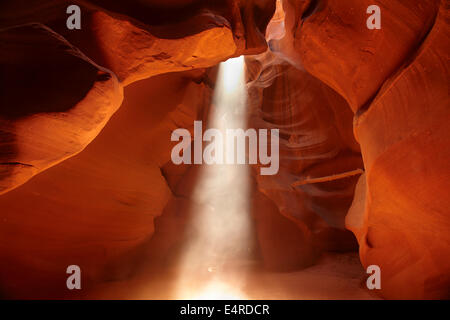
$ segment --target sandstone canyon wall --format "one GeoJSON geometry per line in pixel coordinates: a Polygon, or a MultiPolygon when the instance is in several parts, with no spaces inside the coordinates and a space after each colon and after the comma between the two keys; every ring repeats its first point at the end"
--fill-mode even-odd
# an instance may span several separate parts
{"type": "Polygon", "coordinates": [[[280,128],[280,170],[276,176],[260,176],[258,166],[253,167],[251,202],[256,244],[251,253],[270,270],[291,272],[314,264],[323,251],[358,251],[363,266],[380,265],[382,272],[382,298],[450,298],[449,134],[450,110],[448,81],[449,49],[449,1],[279,0],[275,14],[276,1],[237,1],[155,0],[118,2],[53,0],[49,1],[4,1],[0,6],[0,77],[2,86],[0,98],[0,295],[6,297],[65,297],[65,267],[75,260],[82,265],[88,289],[102,282],[128,278],[139,265],[169,264],[182,249],[184,228],[194,207],[191,194],[198,173],[196,165],[175,166],[170,160],[170,133],[177,128],[193,129],[193,120],[207,120],[218,62],[246,54],[249,97],[249,128],[280,128]],[[67,30],[65,9],[72,3],[82,7],[83,23],[81,30],[67,30]],[[370,4],[378,4],[383,11],[381,30],[367,30],[365,10],[370,4]]]}
{"type": "Polygon", "coordinates": [[[364,17],[354,14],[370,5],[371,1],[287,1],[283,2],[286,12],[286,33],[283,38],[274,40],[271,46],[338,92],[355,112],[354,127],[355,136],[361,147],[365,173],[359,180],[352,207],[346,218],[346,227],[354,232],[360,245],[360,257],[364,266],[379,265],[384,273],[382,295],[387,298],[449,298],[450,284],[448,193],[449,187],[449,138],[444,128],[448,127],[450,116],[448,78],[449,72],[448,1],[408,1],[402,2],[376,1],[383,11],[382,29],[374,31],[364,28],[364,17]]]}

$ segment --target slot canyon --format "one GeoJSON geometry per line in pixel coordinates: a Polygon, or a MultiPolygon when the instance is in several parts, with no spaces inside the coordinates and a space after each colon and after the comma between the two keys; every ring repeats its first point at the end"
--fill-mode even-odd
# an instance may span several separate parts
{"type": "MultiPolygon", "coordinates": [[[[123,1],[9,0],[0,4],[0,299],[445,299],[450,299],[450,201],[449,0],[135,0],[123,1]],[[262,174],[269,164],[261,162],[261,140],[253,162],[233,165],[196,163],[193,155],[209,147],[205,138],[208,127],[224,133],[229,127],[268,133],[266,156],[278,151],[276,174],[262,174]],[[182,156],[191,155],[187,162],[173,163],[173,150],[180,142],[171,138],[176,129],[186,129],[191,138],[182,156]],[[67,266],[80,266],[82,290],[67,290],[67,266]],[[367,28],[367,8],[373,4],[381,8],[381,29],[367,28]],[[368,266],[379,266],[382,287],[370,290],[366,285],[368,266]],[[81,8],[81,28],[68,29],[69,5],[81,8]],[[197,146],[195,122],[203,123],[203,145],[197,146]],[[276,147],[273,128],[278,130],[276,147]]],[[[244,159],[252,158],[250,147],[244,159]]]]}

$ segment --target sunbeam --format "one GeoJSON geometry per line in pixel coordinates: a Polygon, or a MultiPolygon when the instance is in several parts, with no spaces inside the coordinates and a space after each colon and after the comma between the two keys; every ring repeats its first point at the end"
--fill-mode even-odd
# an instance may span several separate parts
{"type": "MultiPolygon", "coordinates": [[[[193,196],[195,205],[189,230],[191,237],[181,261],[180,269],[178,297],[182,299],[207,299],[221,297],[243,298],[240,288],[244,281],[244,274],[228,273],[231,264],[238,263],[247,257],[250,245],[249,200],[249,170],[248,165],[236,164],[213,164],[203,165],[193,196]]],[[[220,64],[216,87],[208,127],[218,129],[224,136],[227,129],[246,128],[246,90],[244,78],[244,58],[240,56],[220,64]]],[[[232,150],[223,149],[224,156],[232,150]]]]}

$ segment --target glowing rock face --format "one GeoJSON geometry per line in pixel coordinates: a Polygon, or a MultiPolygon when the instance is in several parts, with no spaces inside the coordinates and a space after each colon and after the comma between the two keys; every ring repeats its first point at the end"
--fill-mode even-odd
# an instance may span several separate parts
{"type": "Polygon", "coordinates": [[[384,275],[381,293],[385,298],[448,298],[450,260],[448,200],[449,180],[448,154],[449,136],[444,128],[449,126],[448,91],[448,54],[443,43],[448,43],[448,36],[444,30],[448,29],[446,1],[411,1],[406,4],[383,1],[381,30],[370,30],[365,27],[365,17],[354,12],[364,12],[371,3],[357,0],[317,2],[321,7],[304,15],[306,1],[295,2],[284,1],[286,14],[286,31],[298,26],[296,30],[287,33],[283,39],[275,39],[272,46],[344,97],[355,114],[354,128],[356,140],[360,143],[366,174],[361,178],[350,214],[347,218],[347,227],[355,233],[359,242],[361,260],[364,266],[375,264],[380,266],[384,275]]]}
{"type": "Polygon", "coordinates": [[[0,40],[3,44],[0,50],[0,61],[3,66],[2,76],[4,80],[0,106],[0,195],[22,184],[38,173],[80,152],[95,138],[121,104],[123,96],[123,89],[114,73],[96,64],[80,51],[46,26],[37,23],[0,30],[0,40]]]}
{"type": "MultiPolygon", "coordinates": [[[[182,214],[194,206],[192,219],[211,227],[196,231],[207,247],[194,242],[192,247],[207,253],[208,259],[196,259],[195,272],[206,272],[210,281],[181,296],[241,298],[240,283],[231,283],[223,274],[224,252],[245,256],[249,239],[247,215],[252,204],[260,252],[266,266],[275,270],[294,270],[315,263],[319,251],[353,249],[343,227],[356,179],[302,185],[297,190],[290,187],[295,180],[329,176],[361,167],[361,152],[366,172],[359,180],[345,226],[357,236],[362,264],[379,264],[382,271],[382,295],[387,298],[448,298],[450,260],[448,200],[449,178],[448,44],[446,1],[381,1],[382,30],[369,30],[365,27],[366,9],[372,1],[283,1],[284,15],[278,14],[267,38],[277,54],[316,77],[290,67],[265,93],[259,119],[292,128],[285,130],[278,177],[269,180],[254,174],[255,193],[248,192],[253,182],[245,181],[248,171],[214,170],[197,186],[195,169],[171,166],[169,139],[171,131],[203,118],[210,104],[210,91],[203,71],[157,78],[130,87],[125,108],[111,117],[122,101],[122,85],[163,73],[210,67],[233,56],[263,52],[266,48],[263,34],[274,8],[275,1],[227,1],[225,7],[194,9],[196,1],[163,1],[151,1],[157,10],[145,6],[146,1],[84,1],[83,15],[89,23],[76,33],[66,29],[64,12],[68,1],[29,1],[26,7],[9,2],[11,10],[0,10],[2,65],[6,67],[0,124],[0,192],[10,190],[0,197],[0,282],[7,297],[63,297],[64,269],[76,259],[88,279],[86,285],[130,276],[137,261],[153,254],[173,253],[189,219],[182,214]],[[227,218],[215,208],[226,208],[234,217],[232,226],[226,225],[227,218]],[[143,246],[150,239],[160,241],[158,249],[143,246]],[[43,24],[17,28],[13,25],[37,21],[43,24]],[[230,241],[221,229],[238,231],[230,241]],[[22,43],[35,44],[32,51],[21,47],[22,43]],[[225,188],[235,178],[239,187],[225,188]],[[205,206],[195,207],[193,196],[205,206]],[[35,103],[38,97],[47,99],[44,104],[35,103]],[[154,217],[159,217],[154,234],[154,217]],[[294,95],[301,85],[301,95],[294,95]]],[[[225,76],[224,93],[241,88],[232,72],[225,76]]],[[[201,256],[187,250],[187,261],[201,256]]],[[[229,65],[240,66],[239,59],[227,61],[229,65]]]]}
{"type": "MultiPolygon", "coordinates": [[[[81,30],[69,30],[66,26],[66,1],[53,1],[44,4],[40,1],[29,1],[26,6],[17,6],[12,2],[8,5],[9,10],[1,10],[0,17],[3,37],[20,45],[20,37],[15,38],[14,29],[7,28],[34,22],[34,27],[28,26],[30,37],[39,28],[44,27],[51,35],[52,41],[62,41],[64,48],[79,52],[79,59],[85,60],[84,64],[93,64],[90,76],[79,78],[73,70],[86,70],[90,67],[77,67],[75,62],[61,59],[64,55],[71,56],[68,52],[62,53],[61,47],[54,49],[48,40],[41,38],[29,39],[36,47],[31,50],[17,49],[26,55],[17,55],[23,58],[22,64],[26,65],[26,59],[33,60],[37,67],[24,69],[35,75],[43,95],[49,96],[46,103],[52,106],[51,110],[33,109],[33,101],[28,101],[26,106],[14,106],[22,113],[59,112],[74,108],[87,92],[92,92],[83,102],[84,106],[90,105],[91,114],[82,108],[77,117],[68,122],[73,129],[59,128],[60,141],[54,141],[51,152],[29,147],[33,139],[11,142],[15,133],[8,127],[16,123],[2,124],[7,134],[0,142],[7,144],[9,149],[20,149],[33,154],[29,157],[5,159],[0,177],[0,192],[17,187],[39,172],[60,162],[82,150],[97,134],[122,101],[122,86],[159,74],[210,67],[233,56],[248,53],[261,53],[267,48],[262,34],[275,8],[273,1],[246,2],[245,7],[239,8],[240,2],[230,0],[224,8],[206,7],[199,11],[196,3],[181,1],[168,9],[164,3],[147,5],[141,1],[131,1],[124,6],[101,1],[85,2],[82,7],[81,30]],[[54,89],[67,95],[66,101],[59,101],[56,93],[46,93],[45,81],[50,86],[44,68],[56,68],[61,74],[47,72],[47,76],[52,75],[58,84],[54,89]],[[258,19],[258,25],[253,21],[243,21],[240,8],[249,20],[255,11],[264,13],[264,19],[258,19]],[[66,77],[72,88],[58,89],[66,77]],[[70,123],[82,120],[89,124],[84,127],[70,123]],[[51,59],[55,59],[52,67],[43,66],[51,59]],[[96,69],[100,69],[98,79],[94,81],[96,69]],[[39,163],[31,163],[30,159],[39,159],[39,163]],[[170,17],[170,22],[161,17],[170,17]],[[37,47],[46,48],[38,52],[37,47]]],[[[43,119],[38,119],[31,124],[36,129],[58,126],[58,121],[47,120],[46,124],[42,126],[43,119]]],[[[10,63],[11,55],[15,48],[5,49],[3,65],[10,63]]],[[[16,69],[16,77],[29,78],[34,76],[16,69]]],[[[23,92],[22,96],[35,96],[41,94],[31,91],[23,92]]],[[[6,100],[1,103],[11,109],[12,102],[6,100]]],[[[43,132],[43,141],[52,132],[43,132]]],[[[23,123],[17,122],[18,131],[23,123]]]]}

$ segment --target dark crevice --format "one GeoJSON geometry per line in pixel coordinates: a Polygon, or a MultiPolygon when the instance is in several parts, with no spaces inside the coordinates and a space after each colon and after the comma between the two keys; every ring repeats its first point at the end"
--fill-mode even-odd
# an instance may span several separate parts
{"type": "Polygon", "coordinates": [[[305,11],[304,11],[302,15],[301,20],[305,20],[306,19],[315,13],[319,5],[319,0],[311,0],[308,6],[305,11]]]}
{"type": "Polygon", "coordinates": [[[34,167],[33,165],[29,164],[27,164],[19,162],[4,162],[0,163],[0,165],[9,165],[13,166],[17,165],[21,166],[34,167]]]}

